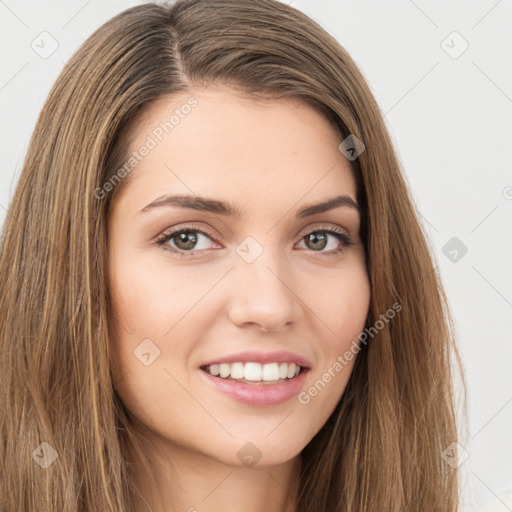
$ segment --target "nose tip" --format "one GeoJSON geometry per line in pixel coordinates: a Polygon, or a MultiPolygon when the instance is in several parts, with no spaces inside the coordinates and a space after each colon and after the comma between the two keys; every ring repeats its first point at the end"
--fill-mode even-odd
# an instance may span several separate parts
{"type": "Polygon", "coordinates": [[[290,273],[282,270],[283,266],[280,262],[278,252],[266,251],[255,261],[249,264],[244,261],[240,261],[231,278],[234,282],[231,287],[230,315],[231,319],[236,325],[253,324],[259,325],[263,332],[275,332],[287,327],[297,320],[300,310],[297,297],[293,292],[291,286],[285,281],[293,279],[290,273]],[[273,267],[280,270],[274,271],[273,267]]]}

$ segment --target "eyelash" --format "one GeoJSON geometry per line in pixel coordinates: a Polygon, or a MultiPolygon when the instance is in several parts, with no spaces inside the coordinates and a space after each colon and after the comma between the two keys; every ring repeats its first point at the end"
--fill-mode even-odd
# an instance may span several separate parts
{"type": "MultiPolygon", "coordinates": [[[[193,255],[197,252],[201,252],[201,250],[197,251],[185,251],[173,248],[170,246],[165,246],[166,242],[167,242],[178,235],[187,232],[192,232],[199,233],[211,239],[214,238],[212,234],[192,226],[185,226],[165,232],[158,236],[155,242],[157,246],[161,246],[163,250],[178,254],[182,256],[189,256],[193,255]]],[[[301,241],[308,235],[319,233],[326,233],[333,236],[342,242],[341,247],[327,252],[321,251],[311,251],[328,257],[341,253],[346,249],[354,244],[352,238],[344,232],[335,228],[331,227],[320,226],[320,227],[304,234],[299,241],[301,241]]]]}

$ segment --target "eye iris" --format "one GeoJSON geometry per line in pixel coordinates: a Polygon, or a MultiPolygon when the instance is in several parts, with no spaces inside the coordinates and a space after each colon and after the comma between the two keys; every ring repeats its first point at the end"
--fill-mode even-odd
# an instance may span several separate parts
{"type": "Polygon", "coordinates": [[[327,241],[327,237],[325,234],[311,233],[306,238],[307,242],[312,241],[313,243],[313,249],[319,249],[321,250],[325,248],[327,241]],[[320,247],[314,245],[320,240],[321,241],[320,243],[320,247]]]}
{"type": "Polygon", "coordinates": [[[188,250],[186,249],[191,249],[196,245],[197,241],[197,235],[190,231],[186,231],[175,235],[175,242],[179,249],[188,250]],[[188,243],[187,241],[188,238],[188,243]]]}

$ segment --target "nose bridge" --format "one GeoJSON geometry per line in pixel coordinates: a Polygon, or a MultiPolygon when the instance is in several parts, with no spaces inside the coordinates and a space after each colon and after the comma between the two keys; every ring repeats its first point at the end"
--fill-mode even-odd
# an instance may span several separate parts
{"type": "Polygon", "coordinates": [[[267,330],[276,329],[296,320],[299,309],[298,300],[293,291],[292,274],[287,266],[285,256],[277,245],[266,244],[249,235],[235,248],[236,256],[234,263],[232,297],[230,314],[233,321],[238,324],[247,323],[258,323],[267,330]]]}

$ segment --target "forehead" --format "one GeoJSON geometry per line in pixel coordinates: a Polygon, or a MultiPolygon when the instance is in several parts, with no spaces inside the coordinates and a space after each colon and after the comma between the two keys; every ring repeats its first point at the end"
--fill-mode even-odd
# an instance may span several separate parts
{"type": "Polygon", "coordinates": [[[130,133],[130,154],[145,146],[152,147],[131,171],[126,194],[135,194],[142,201],[158,194],[172,192],[212,196],[231,200],[235,197],[242,203],[257,198],[260,204],[280,203],[307,202],[333,195],[337,192],[350,195],[355,199],[355,182],[350,164],[337,148],[341,140],[339,133],[319,111],[295,98],[255,100],[242,97],[232,90],[220,86],[163,97],[146,109],[130,133]]]}

